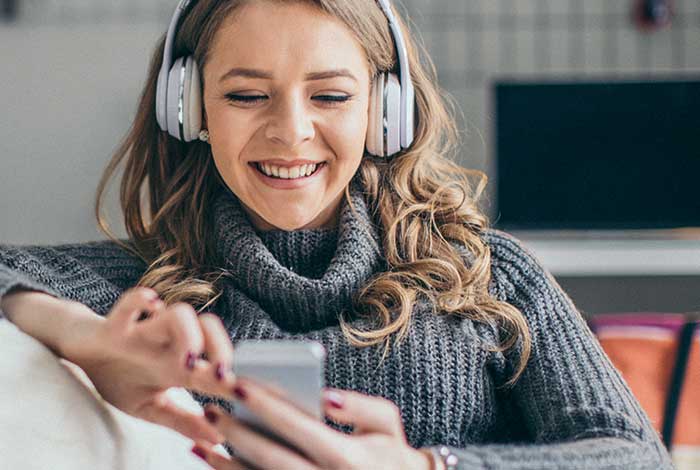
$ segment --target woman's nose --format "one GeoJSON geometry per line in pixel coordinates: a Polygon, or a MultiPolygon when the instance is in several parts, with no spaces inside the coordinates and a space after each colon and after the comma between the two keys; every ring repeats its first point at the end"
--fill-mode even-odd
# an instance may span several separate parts
{"type": "Polygon", "coordinates": [[[313,121],[312,117],[301,98],[294,98],[280,99],[273,107],[271,111],[271,115],[267,124],[265,134],[267,138],[289,147],[295,147],[304,142],[313,140],[315,133],[313,121]]]}

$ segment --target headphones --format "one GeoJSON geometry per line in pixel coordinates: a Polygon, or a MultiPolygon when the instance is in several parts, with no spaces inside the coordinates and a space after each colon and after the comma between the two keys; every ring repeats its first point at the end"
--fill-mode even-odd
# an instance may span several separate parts
{"type": "MultiPolygon", "coordinates": [[[[373,81],[370,94],[368,129],[366,139],[367,152],[378,157],[389,157],[410,146],[414,137],[414,118],[415,92],[411,81],[407,55],[402,33],[391,10],[388,0],[376,0],[388,20],[396,48],[400,75],[388,72],[380,72],[373,81]]],[[[156,98],[156,116],[159,127],[178,140],[189,142],[198,138],[202,122],[202,109],[201,82],[197,63],[192,56],[180,57],[173,61],[173,47],[180,19],[193,0],[181,0],[171,20],[166,38],[162,65],[158,76],[156,98]]]]}

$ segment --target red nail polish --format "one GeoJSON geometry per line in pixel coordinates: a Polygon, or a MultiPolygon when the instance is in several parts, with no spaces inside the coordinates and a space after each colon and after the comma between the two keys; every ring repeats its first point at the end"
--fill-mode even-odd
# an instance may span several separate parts
{"type": "Polygon", "coordinates": [[[223,381],[224,373],[224,368],[222,364],[220,363],[219,363],[216,368],[215,373],[217,380],[221,381],[222,379],[223,381]]]}
{"type": "Polygon", "coordinates": [[[333,407],[339,409],[343,408],[344,401],[341,395],[335,392],[327,392],[325,396],[326,401],[333,407]]]}
{"type": "Polygon", "coordinates": [[[206,456],[204,450],[199,447],[195,445],[191,450],[194,454],[201,458],[201,459],[206,461],[206,456]]]}
{"type": "Polygon", "coordinates": [[[204,415],[207,420],[208,421],[212,424],[216,423],[218,419],[218,415],[213,411],[209,410],[205,410],[204,415]]]}
{"type": "Polygon", "coordinates": [[[239,400],[245,400],[247,397],[247,392],[239,385],[234,387],[233,392],[239,400]]]}
{"type": "Polygon", "coordinates": [[[194,353],[190,352],[189,352],[186,359],[186,365],[187,369],[192,370],[193,370],[195,366],[195,362],[196,358],[194,353]]]}

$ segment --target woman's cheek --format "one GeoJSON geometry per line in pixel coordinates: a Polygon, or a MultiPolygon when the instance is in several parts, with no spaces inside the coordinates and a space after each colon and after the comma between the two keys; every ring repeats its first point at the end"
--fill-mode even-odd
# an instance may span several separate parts
{"type": "Polygon", "coordinates": [[[333,134],[334,138],[343,148],[343,154],[347,156],[354,156],[356,160],[361,158],[364,152],[367,129],[367,115],[366,110],[357,110],[353,115],[343,119],[341,123],[333,127],[333,134]]]}

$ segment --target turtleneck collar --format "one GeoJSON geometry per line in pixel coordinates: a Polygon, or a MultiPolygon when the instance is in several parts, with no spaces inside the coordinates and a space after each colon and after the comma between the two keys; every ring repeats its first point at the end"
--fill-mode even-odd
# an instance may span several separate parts
{"type": "Polygon", "coordinates": [[[235,287],[251,299],[259,304],[280,328],[291,332],[308,331],[337,323],[340,312],[351,310],[352,294],[364,285],[374,274],[386,269],[381,250],[381,241],[378,229],[373,222],[362,191],[358,184],[352,184],[350,194],[354,212],[345,198],[342,203],[337,229],[319,229],[290,231],[276,230],[257,233],[235,195],[226,190],[215,200],[215,228],[217,239],[217,254],[223,267],[232,274],[235,287]]]}

